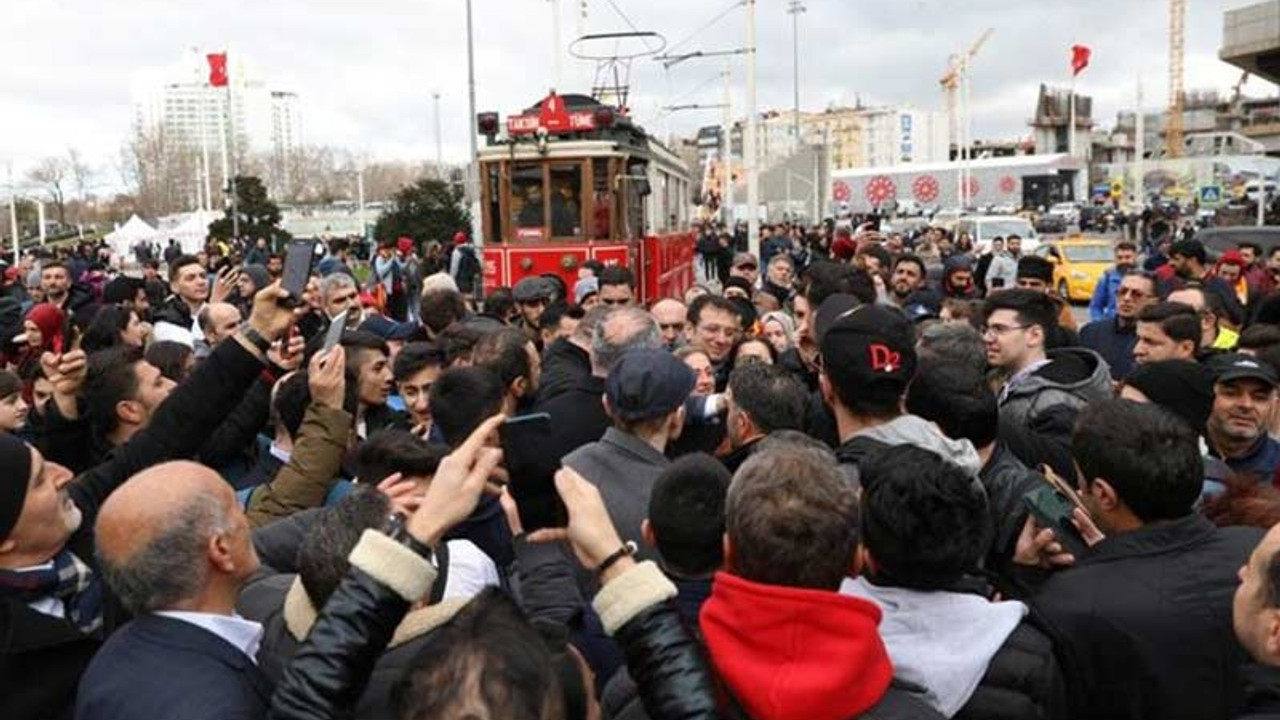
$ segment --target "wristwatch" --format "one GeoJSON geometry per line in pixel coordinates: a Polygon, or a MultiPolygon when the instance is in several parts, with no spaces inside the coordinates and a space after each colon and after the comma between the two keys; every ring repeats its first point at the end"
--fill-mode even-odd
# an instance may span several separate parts
{"type": "Polygon", "coordinates": [[[428,545],[417,540],[407,529],[405,516],[399,513],[393,513],[389,516],[383,531],[387,536],[418,554],[434,567],[438,569],[434,550],[428,545]]]}
{"type": "Polygon", "coordinates": [[[248,322],[244,322],[239,328],[245,339],[262,353],[266,354],[270,348],[272,343],[256,331],[252,327],[248,322]]]}

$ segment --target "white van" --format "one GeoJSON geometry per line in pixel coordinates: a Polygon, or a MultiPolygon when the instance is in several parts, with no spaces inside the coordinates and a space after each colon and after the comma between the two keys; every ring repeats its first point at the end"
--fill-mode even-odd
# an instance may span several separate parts
{"type": "Polygon", "coordinates": [[[1006,238],[1010,235],[1017,235],[1022,239],[1021,252],[1026,255],[1036,249],[1040,244],[1038,236],[1030,221],[1021,217],[1009,215],[1003,216],[993,215],[991,216],[969,216],[961,218],[955,226],[955,236],[959,236],[961,232],[967,232],[973,240],[975,251],[980,254],[989,251],[991,240],[997,237],[1006,238]]]}

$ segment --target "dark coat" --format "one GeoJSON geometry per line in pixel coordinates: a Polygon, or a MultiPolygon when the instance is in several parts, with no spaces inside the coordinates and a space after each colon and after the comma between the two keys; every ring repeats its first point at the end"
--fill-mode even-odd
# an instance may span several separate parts
{"type": "Polygon", "coordinates": [[[1080,329],[1079,336],[1081,345],[1098,353],[1107,362],[1113,380],[1123,380],[1135,366],[1133,354],[1137,339],[1135,327],[1121,328],[1117,318],[1108,318],[1092,322],[1080,329]]]}
{"type": "MultiPolygon", "coordinates": [[[[101,464],[78,476],[68,487],[68,494],[82,512],[82,523],[66,544],[84,563],[96,568],[93,528],[96,516],[104,500],[132,475],[159,462],[193,456],[204,439],[210,435],[260,373],[263,366],[236,342],[223,343],[157,409],[150,423],[101,464]]],[[[68,716],[75,700],[75,689],[82,672],[103,638],[83,636],[68,621],[39,613],[18,601],[0,601],[0,704],[5,718],[36,718],[68,716]]],[[[104,633],[109,633],[128,618],[109,591],[105,597],[104,633]]]]}
{"type": "Polygon", "coordinates": [[[1240,670],[1246,685],[1246,712],[1236,720],[1280,720],[1280,668],[1255,664],[1244,665],[1240,670]]]}
{"type": "Polygon", "coordinates": [[[588,376],[556,394],[548,400],[541,402],[534,408],[534,412],[545,412],[551,416],[552,447],[548,450],[558,457],[562,457],[587,444],[600,440],[611,423],[603,404],[604,378],[588,376]]]}
{"type": "Polygon", "coordinates": [[[117,633],[106,643],[85,672],[76,704],[76,720],[160,720],[166,718],[177,720],[203,720],[249,719],[265,717],[272,693],[272,685],[250,657],[234,646],[211,632],[181,620],[153,615],[138,618],[117,633]]]}
{"type": "Polygon", "coordinates": [[[991,548],[987,560],[987,568],[1000,575],[1011,562],[1017,540],[1028,512],[1022,504],[1022,497],[1045,482],[1043,476],[1027,467],[1002,442],[997,441],[991,456],[981,470],[979,476],[987,493],[994,527],[991,548]]]}
{"type": "Polygon", "coordinates": [[[542,357],[542,367],[537,402],[544,403],[560,394],[581,386],[592,378],[590,357],[587,351],[572,342],[567,338],[557,338],[545,350],[542,357]]]}
{"type": "Polygon", "coordinates": [[[1243,709],[1243,686],[1237,669],[1246,659],[1232,630],[1232,598],[1238,583],[1237,573],[1263,535],[1261,530],[1250,528],[1217,528],[1197,513],[1178,520],[1158,523],[1105,539],[1072,568],[1052,575],[1031,600],[1054,642],[1067,677],[1072,717],[1183,720],[1232,717],[1243,709]]]}
{"type": "Polygon", "coordinates": [[[1054,654],[1054,647],[1049,637],[1025,620],[1018,625],[992,659],[978,687],[968,701],[954,717],[958,720],[1051,720],[1066,717],[1067,701],[1063,676],[1054,654]]]}

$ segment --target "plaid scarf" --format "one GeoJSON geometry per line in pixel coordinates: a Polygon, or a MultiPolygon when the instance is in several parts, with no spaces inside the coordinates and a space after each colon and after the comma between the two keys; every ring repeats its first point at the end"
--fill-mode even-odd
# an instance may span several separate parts
{"type": "Polygon", "coordinates": [[[102,583],[98,574],[69,550],[64,549],[54,558],[52,567],[22,570],[0,570],[0,599],[14,600],[27,604],[53,597],[63,602],[67,619],[83,633],[91,635],[97,634],[103,627],[103,608],[102,583]]]}

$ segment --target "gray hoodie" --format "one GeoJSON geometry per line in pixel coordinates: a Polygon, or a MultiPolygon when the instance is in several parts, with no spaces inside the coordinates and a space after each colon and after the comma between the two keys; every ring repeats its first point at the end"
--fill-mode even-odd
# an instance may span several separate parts
{"type": "Polygon", "coordinates": [[[953,717],[968,701],[978,687],[991,661],[1028,612],[1026,605],[1016,601],[992,602],[977,595],[942,591],[928,592],[876,585],[862,578],[844,580],[840,593],[873,601],[883,613],[879,631],[894,667],[894,677],[925,688],[923,699],[948,718],[953,717]]]}
{"type": "Polygon", "coordinates": [[[971,443],[966,439],[954,440],[944,435],[935,424],[917,416],[908,414],[899,417],[887,423],[859,431],[856,435],[865,436],[889,445],[913,445],[932,452],[967,471],[973,476],[977,477],[982,467],[982,462],[977,452],[971,443]]]}
{"type": "Polygon", "coordinates": [[[1110,371],[1106,361],[1094,351],[1085,348],[1070,347],[1048,351],[1047,356],[1049,362],[1017,381],[1003,392],[1000,405],[1000,423],[1025,428],[1041,419],[1046,413],[1068,411],[1074,414],[1088,404],[1110,398],[1112,394],[1110,371]]]}

